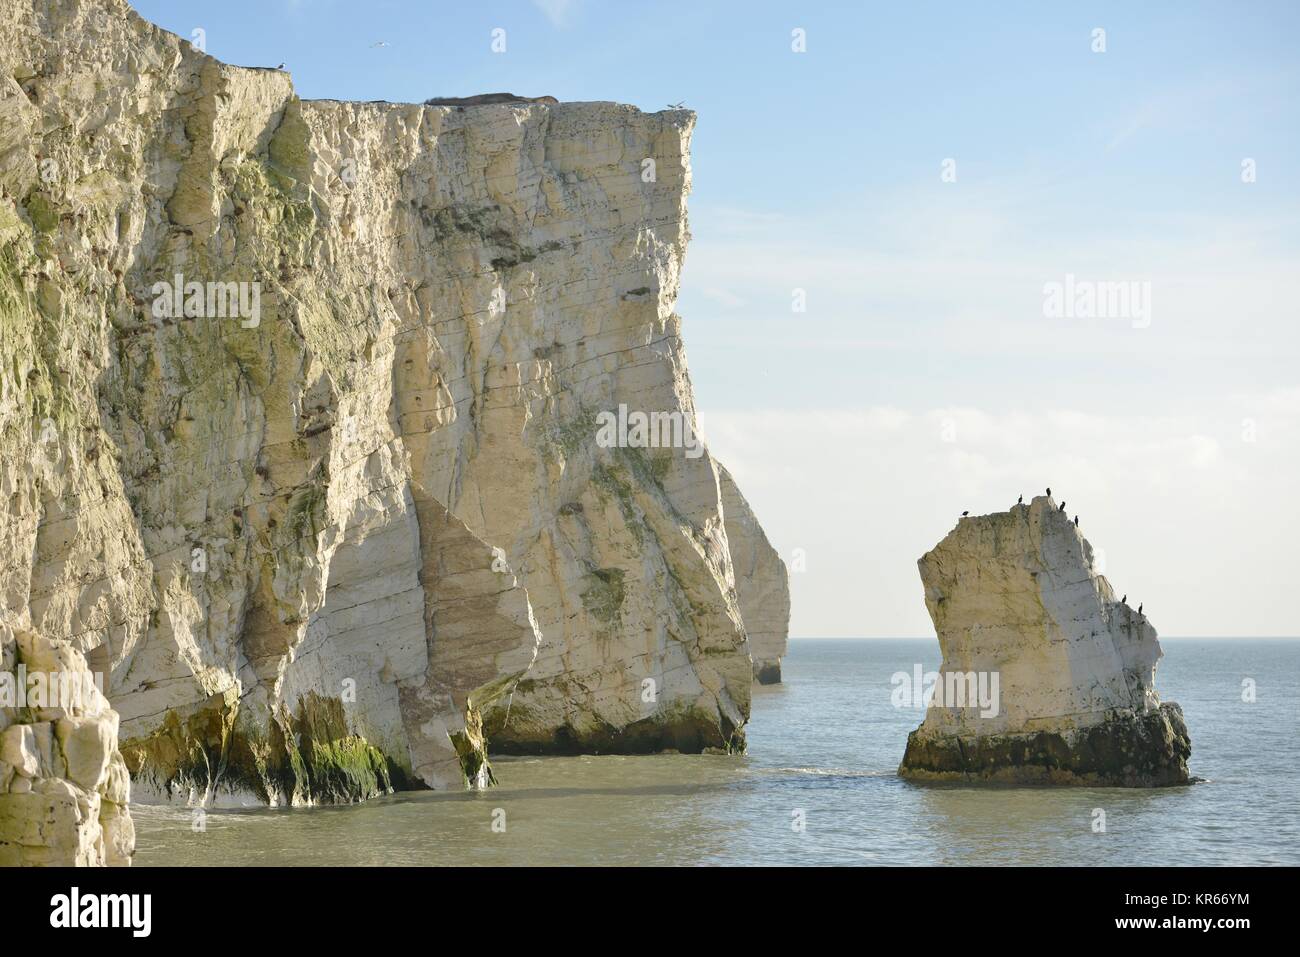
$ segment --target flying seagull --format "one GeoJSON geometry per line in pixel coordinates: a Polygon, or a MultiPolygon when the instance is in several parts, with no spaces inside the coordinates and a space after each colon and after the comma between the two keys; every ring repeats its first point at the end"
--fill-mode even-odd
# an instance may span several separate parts
{"type": "Polygon", "coordinates": [[[673,103],[667,104],[667,108],[676,110],[684,108],[684,100],[683,102],[673,103]]]}
{"type": "Polygon", "coordinates": [[[390,44],[386,41],[381,40],[371,44],[370,47],[372,48],[388,47],[390,44]]]}

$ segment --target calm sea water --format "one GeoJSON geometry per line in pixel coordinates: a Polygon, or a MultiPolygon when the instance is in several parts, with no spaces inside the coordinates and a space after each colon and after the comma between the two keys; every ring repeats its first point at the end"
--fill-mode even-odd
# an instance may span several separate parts
{"type": "Polygon", "coordinates": [[[890,864],[1153,865],[1300,864],[1300,641],[1168,639],[1156,680],[1163,697],[1182,704],[1192,737],[1191,768],[1205,783],[1163,790],[1010,788],[914,785],[895,777],[907,736],[923,714],[890,705],[890,676],[919,662],[931,670],[940,662],[935,640],[792,641],[782,686],[756,689],[747,757],[665,755],[640,757],[498,758],[493,763],[501,786],[485,793],[411,793],[350,807],[209,812],[204,833],[195,833],[184,809],[135,806],[139,865],[443,865],[890,864]],[[1257,701],[1242,702],[1242,679],[1255,679],[1257,701]],[[1105,810],[1106,831],[1093,832],[1094,809],[1105,810]],[[802,812],[805,828],[794,830],[796,812],[802,812]],[[505,832],[491,828],[504,812],[505,832]]]}

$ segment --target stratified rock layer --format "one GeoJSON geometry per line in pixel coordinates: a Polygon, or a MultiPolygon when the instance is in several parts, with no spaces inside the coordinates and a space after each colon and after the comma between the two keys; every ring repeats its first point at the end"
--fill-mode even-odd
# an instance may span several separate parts
{"type": "Polygon", "coordinates": [[[1155,631],[1146,618],[1117,600],[1108,581],[1094,569],[1092,548],[1074,523],[1046,496],[1006,512],[966,518],[918,563],[928,606],[944,656],[940,675],[999,676],[997,709],[936,698],[920,727],[910,735],[899,774],[920,780],[984,780],[1014,783],[1088,784],[1145,787],[1187,783],[1190,742],[1179,706],[1160,702],[1154,687],[1155,666],[1162,654],[1155,631]]]}
{"type": "MultiPolygon", "coordinates": [[[[487,743],[522,751],[740,748],[754,670],[744,616],[752,580],[785,583],[778,558],[752,543],[743,580],[735,580],[720,467],[679,448],[598,448],[595,416],[618,406],[695,418],[674,305],[685,247],[691,112],[644,113],[619,104],[524,101],[422,105],[299,101],[285,72],[227,66],[139,18],[118,0],[0,0],[0,502],[0,607],[28,613],[36,630],[109,671],[127,765],[147,798],[209,804],[349,802],[406,786],[458,787],[489,782],[487,743]],[[253,300],[236,318],[213,308],[213,283],[253,300]]],[[[785,621],[756,624],[766,650],[785,621]]],[[[758,541],[751,516],[740,534],[758,541]]],[[[780,596],[754,606],[781,610],[780,596]]]]}
{"type": "Polygon", "coordinates": [[[0,624],[0,866],[129,866],[134,852],[134,828],[129,812],[130,780],[117,744],[118,716],[108,705],[82,655],[65,644],[54,644],[22,627],[0,624]]]}

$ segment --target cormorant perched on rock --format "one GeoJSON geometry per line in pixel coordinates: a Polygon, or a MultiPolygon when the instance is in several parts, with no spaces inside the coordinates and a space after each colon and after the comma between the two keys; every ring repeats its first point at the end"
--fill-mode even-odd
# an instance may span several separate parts
{"type": "Polygon", "coordinates": [[[1127,602],[1127,596],[1125,593],[1121,600],[1121,604],[1126,604],[1127,602]]]}
{"type": "Polygon", "coordinates": [[[1047,487],[1046,492],[1048,497],[1050,497],[1052,493],[1050,487],[1047,487]]]}
{"type": "Polygon", "coordinates": [[[1018,498],[1018,500],[1017,504],[1023,504],[1023,494],[1021,494],[1018,498]]]}
{"type": "Polygon", "coordinates": [[[1143,614],[1143,610],[1144,604],[1140,603],[1138,611],[1139,615],[1143,614]]]}
{"type": "Polygon", "coordinates": [[[1066,503],[1064,500],[1059,507],[1059,511],[1064,512],[1066,508],[1066,503]]]}
{"type": "Polygon", "coordinates": [[[961,513],[962,517],[966,517],[969,515],[969,511],[964,511],[961,513]]]}
{"type": "Polygon", "coordinates": [[[1074,518],[1074,524],[1077,528],[1079,524],[1079,517],[1076,515],[1074,518]]]}

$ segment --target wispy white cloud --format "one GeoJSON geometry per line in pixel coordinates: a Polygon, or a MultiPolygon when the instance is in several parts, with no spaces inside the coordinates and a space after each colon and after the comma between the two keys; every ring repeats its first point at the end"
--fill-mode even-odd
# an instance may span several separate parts
{"type": "Polygon", "coordinates": [[[690,315],[690,297],[697,294],[718,303],[717,289],[742,298],[754,317],[790,316],[792,289],[806,291],[807,314],[747,332],[775,337],[782,349],[873,348],[919,343],[954,354],[1042,355],[1051,348],[1066,370],[1077,358],[1113,351],[1120,324],[1106,320],[1050,319],[1043,312],[1044,284],[1062,281],[1067,273],[1081,280],[1147,282],[1151,291],[1151,327],[1126,329],[1125,346],[1167,361],[1179,357],[1272,357],[1300,351],[1300,274],[1294,267],[1297,250],[1295,217],[1264,213],[1239,220],[1190,215],[1150,224],[1141,236],[1119,228],[1108,234],[1092,224],[1062,223],[1046,229],[1015,202],[973,192],[967,198],[903,197],[873,211],[852,210],[848,220],[833,213],[799,220],[705,209],[692,212],[696,235],[686,262],[683,315],[690,315]],[[1069,354],[1061,354],[1061,335],[1083,330],[1099,334],[1072,338],[1069,354]]]}
{"type": "Polygon", "coordinates": [[[1113,152],[1126,145],[1139,134],[1155,132],[1184,132],[1190,130],[1207,130],[1216,128],[1222,115],[1235,109],[1235,105],[1247,101],[1271,100],[1278,96],[1279,85],[1287,79],[1287,73],[1237,73],[1231,76],[1211,75],[1195,83],[1184,83],[1146,96],[1121,115],[1106,144],[1105,152],[1113,152]]]}
{"type": "Polygon", "coordinates": [[[564,26],[577,6],[577,0],[532,0],[533,3],[554,26],[560,27],[564,26]]]}
{"type": "Polygon", "coordinates": [[[794,596],[792,634],[802,636],[931,635],[914,561],[949,532],[963,509],[978,513],[1007,509],[1022,492],[1027,498],[1050,486],[1095,546],[1105,551],[1107,575],[1116,587],[1145,602],[1158,629],[1165,635],[1270,635],[1298,633],[1291,595],[1299,568],[1291,544],[1300,533],[1300,511],[1287,505],[1300,467],[1300,389],[1190,402],[1176,414],[1099,414],[1086,408],[1044,408],[1030,395],[1022,407],[998,410],[970,407],[909,409],[889,406],[819,410],[700,410],[710,448],[733,472],[775,545],[788,560],[796,547],[806,553],[807,571],[791,576],[794,596]]]}
{"type": "Polygon", "coordinates": [[[711,300],[728,309],[739,308],[745,304],[745,300],[739,296],[726,289],[715,287],[707,287],[702,290],[701,294],[711,300]]]}

